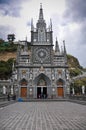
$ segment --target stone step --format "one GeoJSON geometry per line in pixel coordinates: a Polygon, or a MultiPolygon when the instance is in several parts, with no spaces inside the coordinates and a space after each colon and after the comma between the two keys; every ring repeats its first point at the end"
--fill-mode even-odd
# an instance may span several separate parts
{"type": "Polygon", "coordinates": [[[23,102],[46,102],[59,101],[66,101],[68,100],[64,98],[61,98],[57,99],[22,99],[23,102]]]}
{"type": "Polygon", "coordinates": [[[4,107],[11,104],[15,103],[17,101],[12,101],[14,100],[10,101],[1,101],[0,104],[0,108],[3,107],[4,107]]]}

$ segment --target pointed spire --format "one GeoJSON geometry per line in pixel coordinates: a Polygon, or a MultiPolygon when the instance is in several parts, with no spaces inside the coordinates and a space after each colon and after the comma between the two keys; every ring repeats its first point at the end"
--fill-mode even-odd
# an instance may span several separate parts
{"type": "Polygon", "coordinates": [[[42,3],[40,3],[40,9],[39,16],[39,20],[43,20],[43,14],[42,3]]]}
{"type": "Polygon", "coordinates": [[[64,51],[63,54],[64,52],[65,64],[67,63],[67,54],[65,44],[65,40],[63,40],[64,51]]]}
{"type": "Polygon", "coordinates": [[[63,40],[64,52],[65,55],[66,53],[66,49],[65,44],[65,40],[63,40]]]}
{"type": "Polygon", "coordinates": [[[52,31],[52,20],[50,18],[50,31],[52,31]]]}
{"type": "Polygon", "coordinates": [[[55,52],[60,52],[59,46],[58,43],[57,36],[56,39],[55,48],[55,52]]]}
{"type": "Polygon", "coordinates": [[[32,18],[31,21],[31,31],[34,31],[33,20],[32,18]]]}

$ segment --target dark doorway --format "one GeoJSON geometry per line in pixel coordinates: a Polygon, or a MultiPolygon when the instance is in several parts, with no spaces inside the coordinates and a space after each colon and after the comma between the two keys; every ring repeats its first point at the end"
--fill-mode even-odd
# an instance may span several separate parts
{"type": "Polygon", "coordinates": [[[43,87],[43,98],[47,98],[47,87],[43,87]]]}
{"type": "Polygon", "coordinates": [[[37,87],[37,98],[43,98],[41,99],[47,98],[47,88],[45,87],[37,87]]]}
{"type": "Polygon", "coordinates": [[[41,87],[37,87],[37,98],[41,98],[41,87]]]}

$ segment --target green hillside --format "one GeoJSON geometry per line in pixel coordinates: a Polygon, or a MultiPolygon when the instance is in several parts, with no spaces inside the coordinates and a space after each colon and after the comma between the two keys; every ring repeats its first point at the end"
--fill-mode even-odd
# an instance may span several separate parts
{"type": "MultiPolygon", "coordinates": [[[[84,68],[81,66],[80,65],[80,64],[77,58],[71,55],[67,55],[69,69],[70,75],[71,78],[75,78],[74,77],[79,75],[83,73],[84,72],[86,72],[86,68],[84,68]]],[[[82,87],[84,84],[85,88],[85,94],[86,92],[86,77],[81,77],[83,78],[78,78],[73,81],[70,85],[71,90],[70,91],[72,94],[72,88],[74,88],[76,96],[77,95],[81,95],[82,93],[82,87]]]]}
{"type": "Polygon", "coordinates": [[[68,54],[67,57],[68,63],[70,74],[71,77],[78,76],[76,75],[82,74],[82,73],[84,69],[80,64],[77,58],[73,56],[68,54]]]}

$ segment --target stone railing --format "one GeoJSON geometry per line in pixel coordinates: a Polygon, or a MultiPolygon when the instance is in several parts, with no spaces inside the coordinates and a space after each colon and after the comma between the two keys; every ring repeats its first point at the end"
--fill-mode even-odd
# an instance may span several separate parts
{"type": "Polygon", "coordinates": [[[8,99],[7,100],[7,95],[4,95],[0,96],[0,102],[3,101],[7,101],[8,99]]]}
{"type": "Polygon", "coordinates": [[[78,100],[82,100],[86,101],[86,95],[72,95],[74,96],[69,96],[70,99],[78,100]]]}

